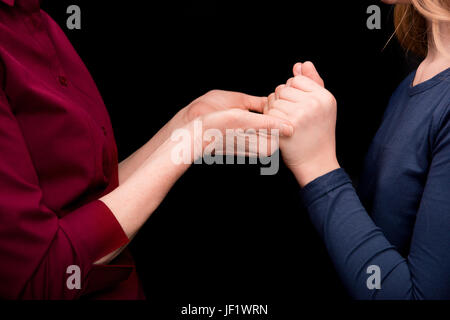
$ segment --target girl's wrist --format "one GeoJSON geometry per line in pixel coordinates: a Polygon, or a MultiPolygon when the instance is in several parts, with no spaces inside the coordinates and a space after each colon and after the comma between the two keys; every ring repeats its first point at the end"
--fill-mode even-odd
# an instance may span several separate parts
{"type": "Polygon", "coordinates": [[[311,182],[319,177],[339,168],[341,168],[336,158],[329,158],[325,159],[319,159],[305,163],[290,167],[290,168],[299,184],[302,188],[311,182]]]}

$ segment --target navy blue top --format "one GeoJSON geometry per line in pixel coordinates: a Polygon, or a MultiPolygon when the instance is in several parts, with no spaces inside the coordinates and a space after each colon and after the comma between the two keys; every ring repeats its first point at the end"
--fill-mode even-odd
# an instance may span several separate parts
{"type": "Polygon", "coordinates": [[[361,181],[356,192],[344,169],[337,169],[314,180],[301,190],[301,195],[314,225],[323,239],[340,277],[352,296],[357,299],[450,299],[450,68],[427,81],[412,87],[415,71],[405,79],[394,93],[367,155],[361,181]],[[374,271],[366,269],[373,264],[380,267],[381,289],[368,289],[367,281],[374,271]]]}

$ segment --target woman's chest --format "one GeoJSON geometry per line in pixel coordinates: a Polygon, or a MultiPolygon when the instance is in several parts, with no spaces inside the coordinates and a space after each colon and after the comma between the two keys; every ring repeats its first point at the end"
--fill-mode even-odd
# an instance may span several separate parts
{"type": "Polygon", "coordinates": [[[408,251],[416,216],[426,181],[430,160],[432,114],[413,104],[397,106],[396,110],[391,111],[384,120],[373,141],[366,158],[363,172],[358,189],[363,203],[374,221],[383,231],[391,243],[395,245],[402,252],[408,251]]]}
{"type": "Polygon", "coordinates": [[[35,18],[41,19],[37,25],[30,24],[26,21],[17,25],[15,30],[3,34],[0,56],[3,65],[4,79],[2,84],[9,103],[19,125],[35,168],[46,204],[51,208],[64,211],[67,206],[76,206],[80,203],[99,196],[108,186],[117,185],[117,151],[109,117],[100,95],[88,71],[60,29],[43,14],[35,18]]]}

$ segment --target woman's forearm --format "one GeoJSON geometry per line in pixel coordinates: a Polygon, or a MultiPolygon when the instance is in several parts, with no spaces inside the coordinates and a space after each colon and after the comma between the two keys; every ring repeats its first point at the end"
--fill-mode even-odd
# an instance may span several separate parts
{"type": "Polygon", "coordinates": [[[173,131],[178,128],[182,127],[188,123],[188,120],[186,114],[186,110],[182,109],[162,128],[143,146],[128,157],[119,164],[119,185],[123,184],[149,157],[156,150],[168,139],[173,131]]]}
{"type": "MultiPolygon", "coordinates": [[[[229,130],[265,130],[265,132],[276,130],[283,136],[289,136],[293,131],[292,126],[289,121],[274,117],[255,113],[240,109],[235,108],[211,113],[205,116],[199,117],[182,127],[176,136],[176,141],[172,139],[171,134],[176,127],[172,123],[162,130],[158,139],[168,137],[145,159],[146,152],[155,148],[156,142],[152,142],[143,150],[137,153],[132,160],[137,169],[129,172],[127,176],[115,190],[101,198],[114,215],[129,239],[133,237],[162,201],[172,186],[184,172],[188,169],[195,159],[202,156],[205,145],[203,130],[213,129],[225,135],[229,130]]],[[[96,263],[108,263],[121,249],[97,261],[96,263]]],[[[218,148],[223,149],[223,144],[218,144],[214,149],[218,148]]],[[[263,139],[271,139],[270,135],[263,139]]],[[[182,112],[177,116],[183,116],[182,112]]]]}
{"type": "MultiPolygon", "coordinates": [[[[162,201],[172,186],[189,167],[192,162],[177,164],[172,160],[172,150],[176,143],[168,139],[159,146],[147,159],[143,160],[139,168],[134,171],[120,186],[110,193],[99,199],[106,204],[114,215],[129,239],[132,239],[145,222],[156,209],[162,201]]],[[[96,264],[103,264],[108,263],[124,249],[122,247],[97,261],[96,264]]]]}

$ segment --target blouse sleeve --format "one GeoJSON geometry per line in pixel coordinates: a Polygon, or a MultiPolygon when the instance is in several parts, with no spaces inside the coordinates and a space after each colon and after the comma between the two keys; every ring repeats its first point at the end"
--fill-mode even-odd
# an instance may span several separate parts
{"type": "Polygon", "coordinates": [[[115,217],[106,205],[98,199],[62,216],[52,210],[44,203],[37,173],[19,125],[4,93],[0,89],[0,284],[0,297],[6,299],[30,298],[37,299],[76,299],[84,290],[69,289],[66,283],[70,275],[67,271],[69,266],[76,265],[81,269],[81,286],[95,261],[127,243],[128,239],[115,217]]]}
{"type": "Polygon", "coordinates": [[[438,133],[434,142],[432,159],[424,191],[417,214],[409,255],[403,258],[371,219],[362,205],[348,176],[343,169],[338,169],[318,178],[310,183],[301,190],[301,195],[314,225],[323,239],[338,272],[343,282],[353,297],[359,299],[450,299],[450,279],[449,275],[450,265],[450,111],[440,122],[438,133]],[[381,290],[370,290],[367,285],[368,274],[366,269],[372,265],[379,266],[381,273],[381,290]]]}

